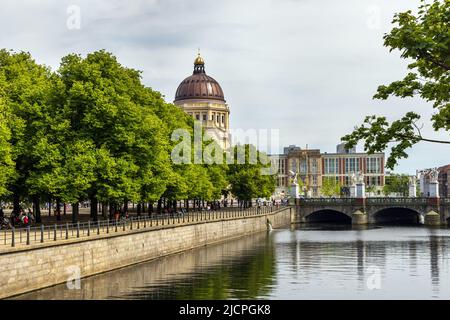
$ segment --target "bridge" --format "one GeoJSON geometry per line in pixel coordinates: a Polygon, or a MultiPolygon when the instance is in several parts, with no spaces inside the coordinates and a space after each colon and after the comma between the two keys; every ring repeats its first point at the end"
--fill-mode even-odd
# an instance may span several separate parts
{"type": "Polygon", "coordinates": [[[387,197],[376,197],[372,198],[312,198],[296,199],[296,222],[343,222],[355,224],[390,223],[423,223],[427,225],[445,225],[450,222],[450,198],[413,198],[405,197],[401,198],[387,197]]]}

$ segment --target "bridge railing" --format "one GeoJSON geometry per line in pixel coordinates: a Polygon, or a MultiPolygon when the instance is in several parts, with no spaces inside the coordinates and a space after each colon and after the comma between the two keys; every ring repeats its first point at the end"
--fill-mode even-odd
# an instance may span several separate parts
{"type": "Polygon", "coordinates": [[[422,197],[411,198],[407,197],[381,197],[377,198],[371,197],[373,198],[366,198],[366,205],[390,205],[394,204],[411,205],[426,205],[428,202],[428,198],[422,197]]]}
{"type": "MultiPolygon", "coordinates": [[[[368,198],[365,198],[365,205],[407,205],[411,206],[418,205],[428,205],[430,198],[422,197],[417,197],[413,198],[407,197],[372,197],[368,198]]],[[[303,198],[298,200],[297,205],[318,205],[323,206],[330,205],[334,206],[347,205],[356,205],[360,199],[354,198],[303,198]]],[[[442,198],[440,201],[441,204],[446,205],[450,204],[450,198],[442,198]]]]}
{"type": "Polygon", "coordinates": [[[354,204],[356,199],[354,198],[301,198],[303,199],[299,199],[297,203],[300,205],[334,205],[332,206],[339,205],[352,205],[354,204]]]}

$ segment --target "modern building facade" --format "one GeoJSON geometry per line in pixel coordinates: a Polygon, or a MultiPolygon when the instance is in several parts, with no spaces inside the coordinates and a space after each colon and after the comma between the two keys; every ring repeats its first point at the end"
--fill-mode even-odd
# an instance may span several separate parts
{"type": "Polygon", "coordinates": [[[194,62],[194,67],[193,74],[182,81],[176,91],[174,103],[190,115],[196,120],[201,121],[203,127],[208,135],[216,141],[223,149],[227,149],[230,145],[229,128],[229,121],[230,109],[226,102],[222,88],[216,80],[206,74],[205,69],[205,64],[204,60],[199,53],[194,62]]]}
{"type": "Polygon", "coordinates": [[[299,176],[302,181],[299,183],[301,188],[300,193],[305,196],[312,197],[317,197],[322,195],[321,191],[323,182],[326,178],[333,179],[340,185],[343,193],[351,184],[353,175],[359,172],[364,175],[366,187],[376,193],[381,191],[385,183],[385,172],[384,168],[385,158],[384,153],[366,154],[368,153],[357,153],[355,149],[345,149],[342,145],[338,145],[335,153],[321,153],[319,149],[303,149],[294,145],[284,148],[283,154],[279,155],[272,155],[273,161],[278,161],[277,187],[275,197],[289,194],[289,188],[292,183],[289,178],[289,171],[298,172],[299,176]]]}
{"type": "Polygon", "coordinates": [[[361,172],[364,176],[366,187],[374,187],[374,189],[379,189],[383,187],[385,182],[384,161],[384,153],[366,154],[368,153],[359,153],[355,152],[343,153],[323,153],[322,156],[323,167],[324,169],[322,173],[323,177],[335,178],[342,186],[347,186],[351,185],[352,175],[361,172]]]}

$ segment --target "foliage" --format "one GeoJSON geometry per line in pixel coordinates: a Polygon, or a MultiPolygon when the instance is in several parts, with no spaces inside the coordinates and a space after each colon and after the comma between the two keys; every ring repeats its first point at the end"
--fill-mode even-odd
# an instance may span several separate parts
{"type": "Polygon", "coordinates": [[[321,191],[322,195],[330,197],[333,196],[338,196],[340,195],[341,185],[334,177],[323,177],[322,182],[322,186],[321,191]]]}
{"type": "MultiPolygon", "coordinates": [[[[171,152],[178,142],[170,138],[175,129],[185,129],[193,140],[194,120],[178,107],[165,102],[161,94],[141,84],[140,72],[121,65],[113,55],[102,50],[83,56],[73,54],[63,57],[59,69],[54,73],[46,67],[37,64],[28,53],[0,50],[0,197],[12,196],[16,207],[23,201],[45,197],[67,203],[76,203],[87,199],[104,203],[145,202],[154,202],[164,198],[168,200],[198,199],[215,200],[230,191],[242,199],[269,196],[274,192],[275,182],[274,177],[261,174],[262,164],[234,164],[230,167],[224,161],[210,164],[176,164],[170,160],[171,152]]],[[[216,148],[215,155],[223,155],[223,150],[216,148]]],[[[215,143],[205,139],[203,147],[215,143]]]]}
{"type": "Polygon", "coordinates": [[[0,90],[1,108],[6,111],[5,122],[1,121],[2,135],[10,138],[10,149],[5,145],[1,150],[5,158],[4,163],[10,164],[14,160],[14,174],[10,170],[2,171],[0,181],[7,181],[7,187],[14,200],[16,211],[20,198],[27,194],[27,182],[32,172],[39,170],[36,164],[35,149],[45,136],[45,129],[49,120],[53,125],[51,114],[48,113],[49,99],[53,87],[52,76],[48,68],[37,64],[32,58],[30,54],[25,52],[15,53],[5,50],[0,50],[0,90]]]}
{"type": "MultiPolygon", "coordinates": [[[[442,131],[446,132],[450,130],[450,0],[441,1],[435,0],[429,5],[423,0],[416,15],[411,11],[395,14],[393,21],[394,27],[389,34],[384,35],[384,45],[390,48],[390,51],[401,50],[401,57],[413,61],[407,66],[410,71],[402,80],[379,86],[374,98],[384,100],[391,96],[403,98],[418,96],[432,104],[435,112],[431,119],[431,123],[435,131],[442,131]]],[[[450,144],[450,142],[426,138],[422,136],[421,131],[422,126],[419,125],[420,115],[413,112],[408,112],[400,119],[389,123],[384,116],[379,117],[374,115],[366,117],[363,124],[347,135],[342,138],[348,149],[354,146],[360,141],[364,141],[364,149],[370,153],[380,152],[386,149],[392,143],[391,152],[385,165],[389,168],[394,168],[399,159],[408,157],[406,150],[421,141],[450,144]]]]}
{"type": "Polygon", "coordinates": [[[383,192],[385,195],[394,194],[392,193],[400,194],[404,196],[407,196],[409,191],[409,176],[404,174],[392,174],[390,175],[385,177],[385,184],[383,188],[383,192]]]}
{"type": "Polygon", "coordinates": [[[254,198],[261,197],[270,197],[275,190],[275,177],[272,175],[262,173],[261,169],[268,166],[259,161],[264,157],[254,146],[246,144],[248,145],[238,145],[234,147],[233,152],[235,156],[233,164],[229,165],[228,177],[231,187],[231,192],[240,200],[248,201],[254,198]],[[245,150],[245,157],[243,163],[239,163],[239,153],[241,150],[245,150]],[[254,158],[251,155],[253,154],[257,156],[254,158]],[[254,159],[257,161],[251,161],[254,159]]]}

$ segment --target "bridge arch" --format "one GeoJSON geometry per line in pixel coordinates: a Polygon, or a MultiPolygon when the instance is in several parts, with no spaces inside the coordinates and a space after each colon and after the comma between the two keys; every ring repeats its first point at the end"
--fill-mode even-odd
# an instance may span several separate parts
{"type": "Polygon", "coordinates": [[[414,209],[405,207],[390,207],[388,208],[384,208],[377,211],[373,214],[373,219],[375,223],[382,224],[389,224],[410,225],[416,225],[420,224],[420,216],[422,213],[414,209]]]}
{"type": "Polygon", "coordinates": [[[312,212],[305,216],[306,223],[307,222],[311,222],[318,223],[316,222],[327,223],[331,223],[329,222],[336,223],[351,224],[352,220],[351,216],[350,216],[346,213],[337,210],[329,209],[320,209],[312,212]]]}

